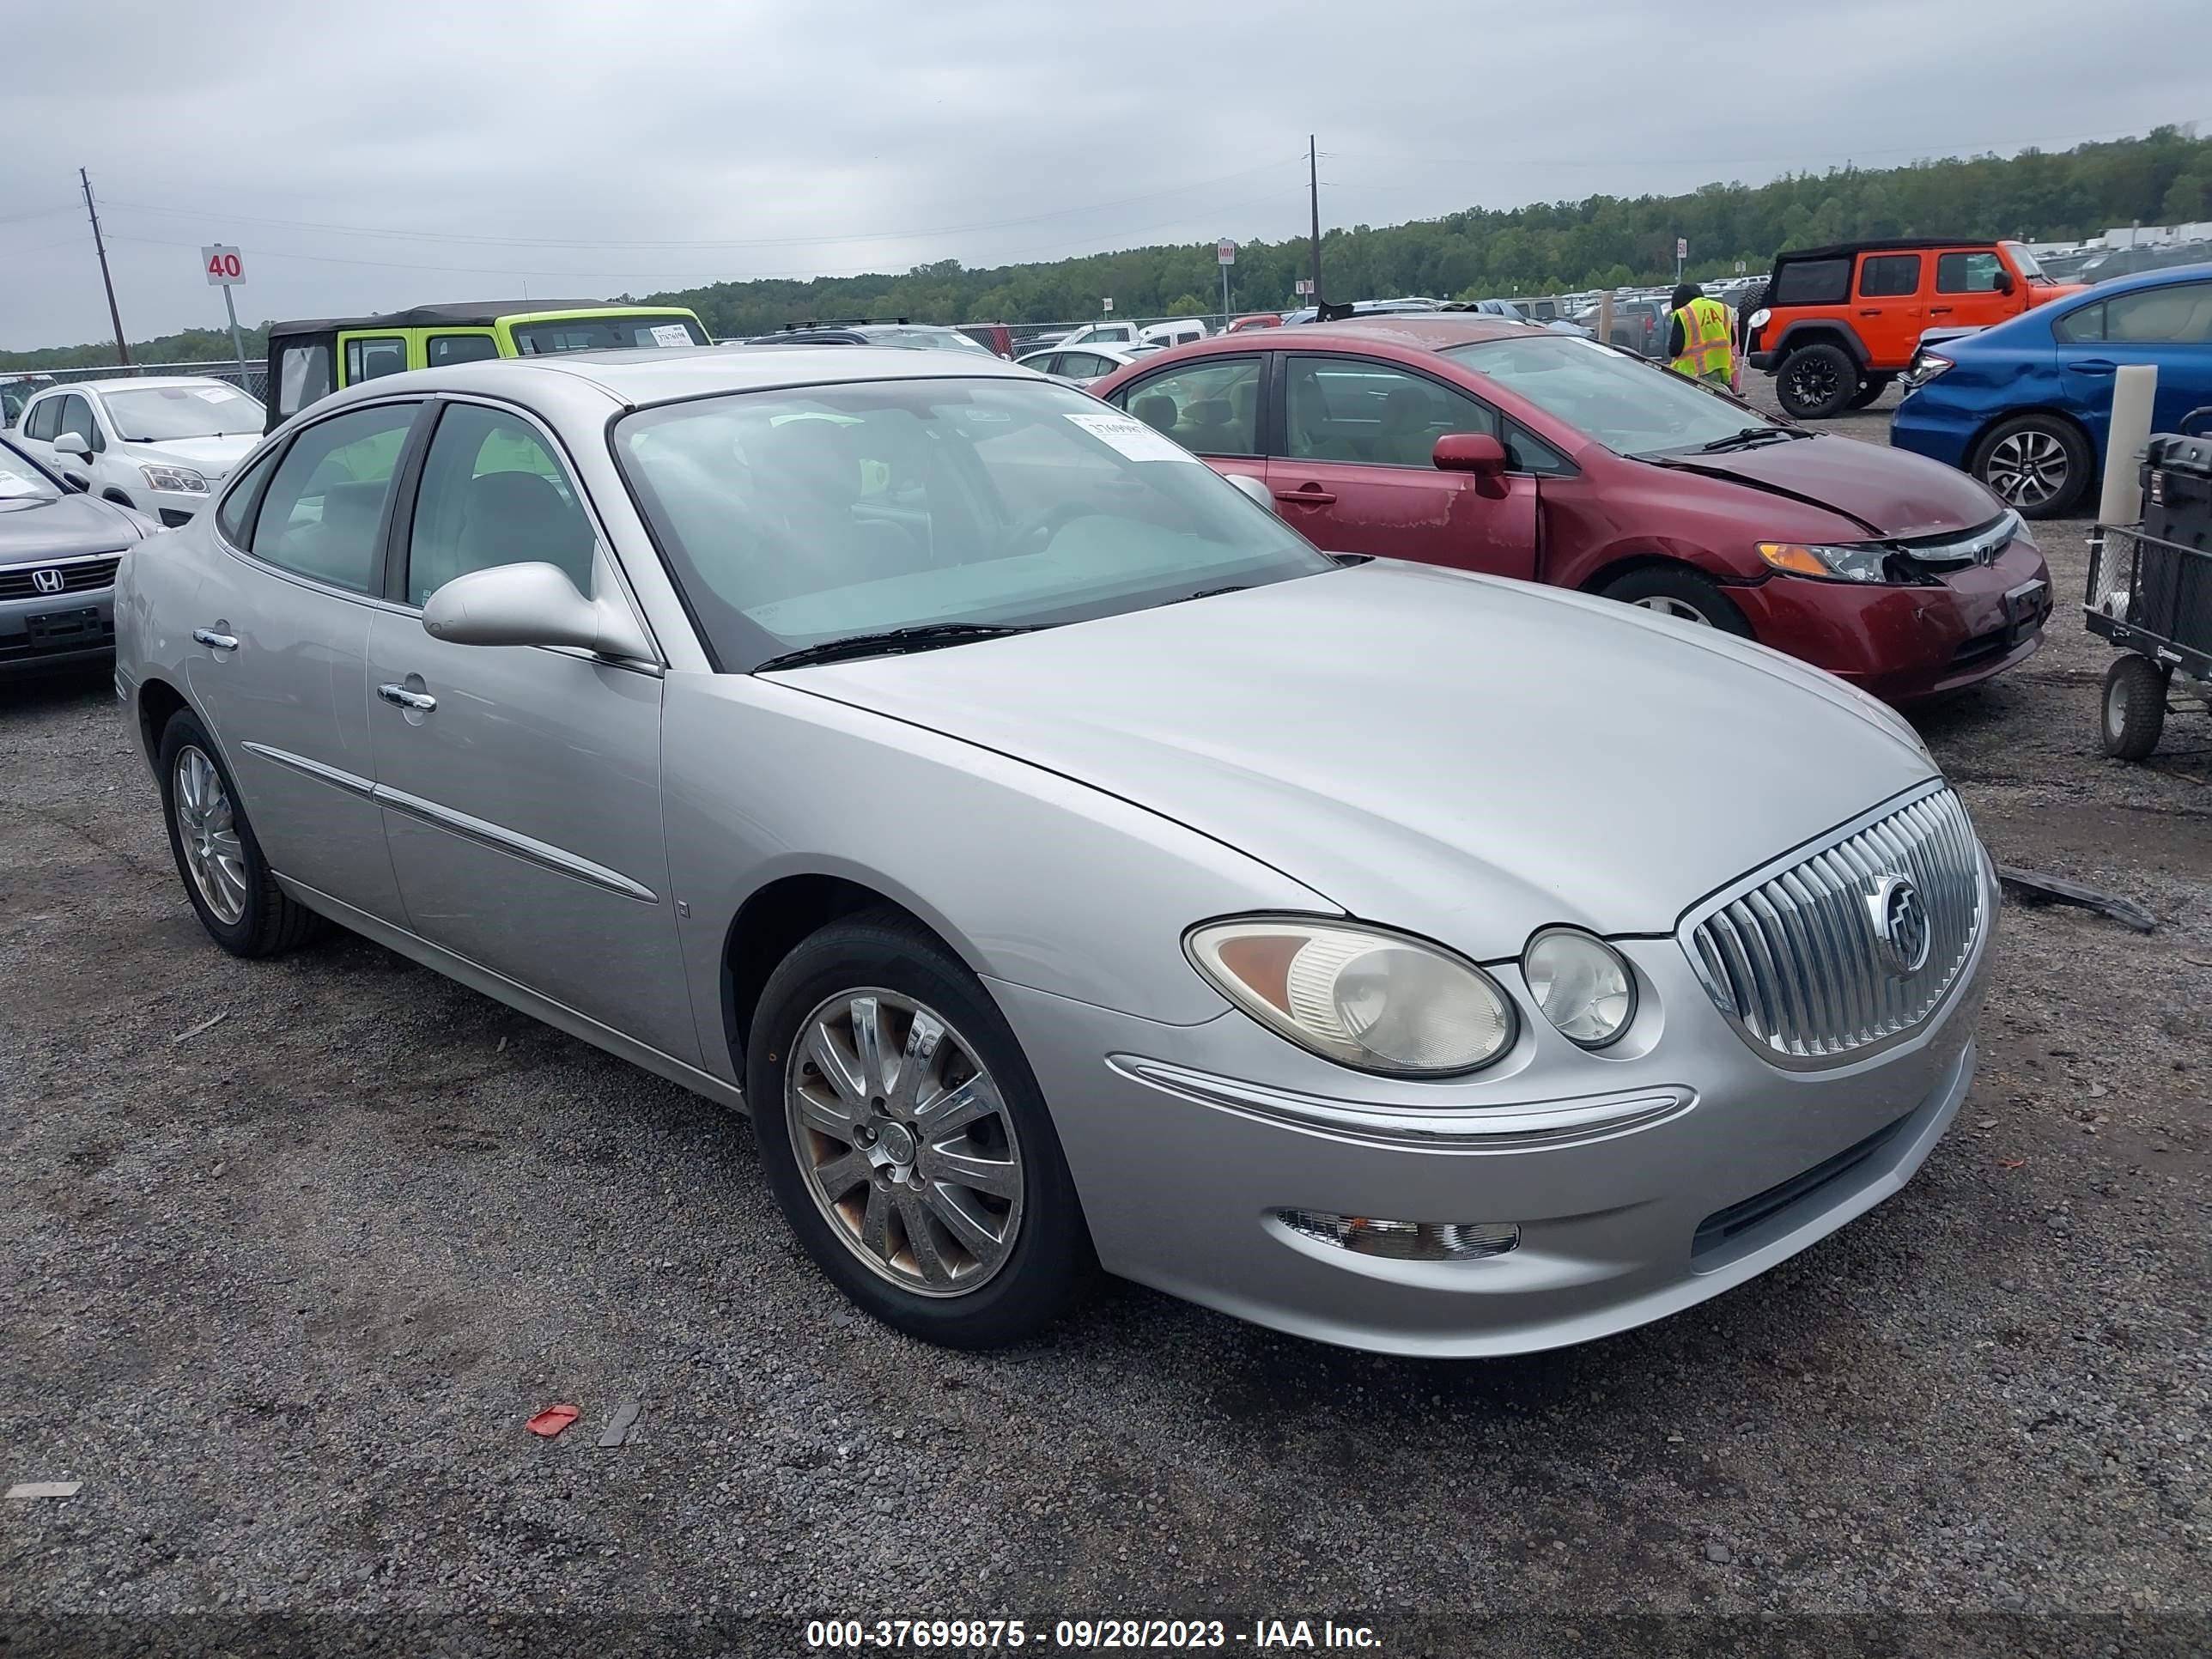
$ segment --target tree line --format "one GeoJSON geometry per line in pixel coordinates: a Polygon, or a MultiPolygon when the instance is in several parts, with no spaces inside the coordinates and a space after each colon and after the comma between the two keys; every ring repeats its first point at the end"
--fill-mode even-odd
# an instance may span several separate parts
{"type": "MultiPolygon", "coordinates": [[[[1690,245],[1686,273],[1695,280],[1766,268],[1779,250],[1880,236],[1932,235],[2069,241],[2119,225],[2212,220],[2212,143],[2164,125],[2144,136],[2053,151],[1929,160],[1883,170],[1851,167],[1786,176],[1761,185],[1713,182],[1686,195],[1625,198],[1601,195],[1502,210],[1474,210],[1383,228],[1361,224],[1325,232],[1322,251],[1323,292],[1334,301],[1412,294],[1470,299],[1671,282],[1678,236],[1690,245]]],[[[1097,315],[1109,295],[1118,315],[1148,317],[1210,313],[1218,307],[1219,273],[1212,242],[1137,248],[1055,261],[971,270],[950,258],[896,273],[838,278],[740,280],[648,295],[647,301],[692,307],[717,338],[767,331],[790,320],[895,314],[942,323],[1072,321],[1097,315]]],[[[1242,244],[1231,272],[1237,310],[1279,310],[1295,305],[1294,282],[1310,269],[1308,242],[1302,238],[1242,244]]],[[[133,358],[147,362],[213,361],[231,355],[227,333],[198,329],[133,344],[133,358]]],[[[0,368],[89,367],[113,362],[112,343],[0,354],[0,368]]],[[[250,331],[248,353],[264,350],[266,325],[250,331]]],[[[424,293],[422,301],[466,296],[424,293]]]]}

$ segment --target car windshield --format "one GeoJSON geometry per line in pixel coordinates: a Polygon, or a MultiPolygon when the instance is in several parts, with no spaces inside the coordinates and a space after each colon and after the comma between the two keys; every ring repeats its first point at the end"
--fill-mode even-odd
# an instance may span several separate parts
{"type": "Polygon", "coordinates": [[[2007,241],[2000,245],[2007,251],[2024,279],[2032,283],[2050,283],[2051,280],[2029,249],[2017,241],[2007,241]]]}
{"type": "Polygon", "coordinates": [[[863,333],[868,343],[902,348],[959,349],[995,356],[988,347],[955,329],[927,326],[894,326],[866,329],[863,333]]]}
{"type": "Polygon", "coordinates": [[[722,668],[744,672],[794,650],[901,629],[1042,627],[1136,611],[1218,591],[1321,574],[1335,564],[1171,440],[1070,388],[1040,380],[987,379],[879,381],[729,395],[639,410],[615,428],[616,453],[722,668]]]}
{"type": "Polygon", "coordinates": [[[131,442],[151,442],[262,433],[266,422],[266,410],[259,402],[234,387],[216,381],[201,384],[108,390],[101,396],[119,438],[131,442]]]}
{"type": "Polygon", "coordinates": [[[32,461],[3,441],[0,442],[0,507],[22,501],[50,501],[58,499],[61,492],[57,484],[32,461]]]}
{"type": "Polygon", "coordinates": [[[519,355],[527,356],[599,349],[705,345],[712,343],[696,320],[681,315],[626,314],[615,316],[586,313],[513,325],[511,331],[519,355]]]}
{"type": "Polygon", "coordinates": [[[1752,428],[1771,425],[1747,408],[1681,378],[1582,337],[1542,331],[1448,348],[1444,353],[1617,453],[1632,458],[1698,448],[1752,428]]]}

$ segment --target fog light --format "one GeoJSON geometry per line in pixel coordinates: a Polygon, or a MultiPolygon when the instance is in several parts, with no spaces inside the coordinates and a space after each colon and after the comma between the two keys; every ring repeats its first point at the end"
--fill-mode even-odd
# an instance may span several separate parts
{"type": "Polygon", "coordinates": [[[1299,1234],[1363,1255],[1402,1261],[1465,1261],[1499,1255],[1517,1248],[1521,1231],[1516,1224],[1430,1224],[1352,1216],[1301,1209],[1284,1209],[1276,1212],[1285,1225],[1299,1234]]]}

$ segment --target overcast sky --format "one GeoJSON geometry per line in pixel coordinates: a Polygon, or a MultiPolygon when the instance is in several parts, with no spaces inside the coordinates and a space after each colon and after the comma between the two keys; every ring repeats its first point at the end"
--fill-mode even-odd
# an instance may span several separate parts
{"type": "Polygon", "coordinates": [[[1284,236],[1304,229],[1306,133],[1319,133],[1324,223],[1394,222],[1469,206],[1692,189],[1701,183],[2037,144],[2052,149],[2212,116],[2212,54],[2203,50],[2205,0],[2010,0],[1995,10],[1955,0],[1848,0],[1821,5],[1661,5],[1654,0],[1275,0],[1270,6],[1163,0],[1046,7],[1028,0],[715,0],[624,8],[594,0],[379,0],[378,4],[103,0],[12,8],[0,81],[7,135],[0,173],[0,349],[83,343],[110,333],[76,171],[89,168],[131,337],[222,322],[221,295],[204,283],[196,250],[217,240],[245,250],[242,319],[372,311],[443,299],[602,296],[754,276],[850,274],[951,258],[974,267],[1164,241],[1284,236]],[[1736,94],[1711,43],[1743,64],[1736,94]]]}

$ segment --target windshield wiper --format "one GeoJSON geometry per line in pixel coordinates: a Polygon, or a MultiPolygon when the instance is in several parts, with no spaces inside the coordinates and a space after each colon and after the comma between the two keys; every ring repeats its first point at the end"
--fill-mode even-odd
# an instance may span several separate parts
{"type": "Polygon", "coordinates": [[[974,641],[1036,631],[1036,624],[993,624],[949,623],[899,628],[829,640],[777,655],[755,665],[753,673],[884,654],[900,654],[974,641]]]}
{"type": "Polygon", "coordinates": [[[1198,591],[1166,603],[1182,603],[1201,599],[1248,590],[1249,584],[1232,584],[1198,591]]]}
{"type": "Polygon", "coordinates": [[[1784,440],[1812,435],[1796,428],[1775,426],[1741,428],[1737,432],[1698,446],[1698,453],[1712,453],[1750,447],[1771,439],[1784,440]]]}

